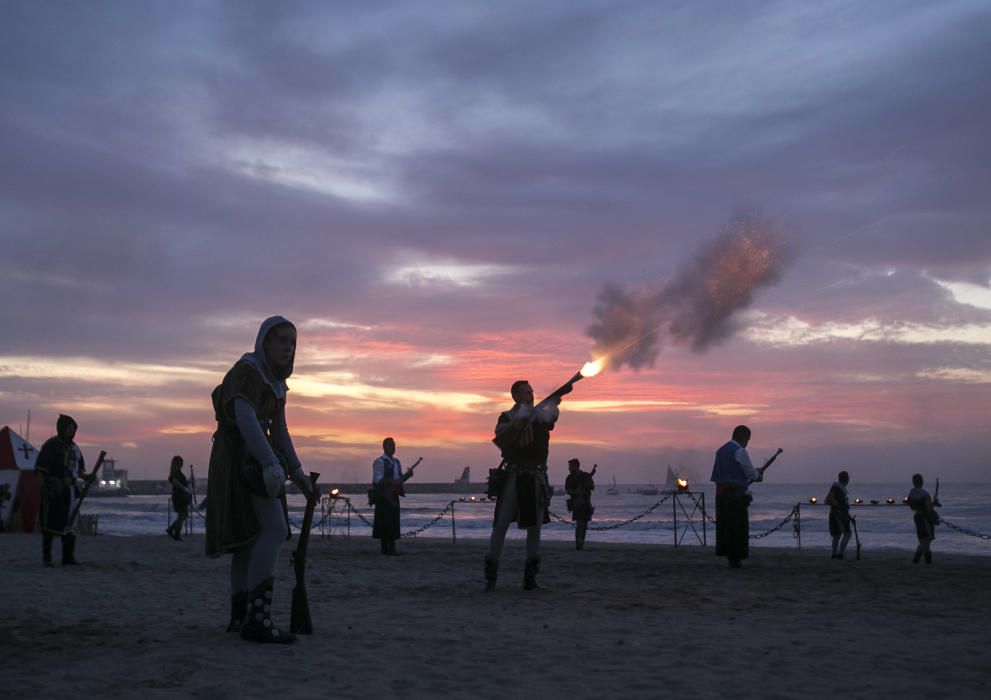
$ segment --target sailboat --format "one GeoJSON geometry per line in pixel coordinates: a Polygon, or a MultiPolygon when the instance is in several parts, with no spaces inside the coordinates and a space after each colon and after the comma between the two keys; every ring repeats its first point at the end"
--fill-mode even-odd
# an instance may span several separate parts
{"type": "Polygon", "coordinates": [[[619,491],[617,487],[615,476],[613,476],[611,485],[607,488],[606,493],[608,495],[619,495],[619,491]]]}

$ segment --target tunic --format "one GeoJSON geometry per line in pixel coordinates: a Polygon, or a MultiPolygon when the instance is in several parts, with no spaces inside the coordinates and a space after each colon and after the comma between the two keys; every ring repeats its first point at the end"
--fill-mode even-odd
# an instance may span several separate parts
{"type": "Polygon", "coordinates": [[[250,495],[239,477],[246,455],[245,443],[238,429],[234,413],[234,399],[243,399],[251,405],[266,435],[273,416],[284,404],[285,399],[278,399],[254,365],[242,359],[235,364],[212,394],[217,429],[213,436],[213,444],[210,457],[207,499],[209,504],[206,521],[206,555],[216,557],[253,542],[260,532],[250,495]]]}

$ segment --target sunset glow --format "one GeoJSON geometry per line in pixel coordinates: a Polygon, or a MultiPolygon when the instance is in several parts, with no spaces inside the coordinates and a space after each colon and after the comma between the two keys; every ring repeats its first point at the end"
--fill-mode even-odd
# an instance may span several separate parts
{"type": "Polygon", "coordinates": [[[512,408],[511,386],[524,379],[542,400],[579,372],[583,378],[561,401],[547,465],[556,484],[572,456],[628,483],[661,482],[667,463],[677,464],[694,487],[710,475],[713,453],[739,423],[752,426],[754,456],[783,446],[788,464],[774,479],[830,483],[840,466],[857,482],[903,480],[910,470],[937,470],[947,479],[990,479],[985,444],[991,375],[990,155],[985,145],[991,102],[982,73],[988,10],[978,2],[900,4],[847,3],[797,10],[786,3],[687,3],[674,14],[663,3],[499,5],[498,10],[440,0],[428,10],[305,3],[262,14],[245,3],[170,3],[168,17],[149,4],[15,2],[0,5],[5,109],[0,111],[0,228],[3,337],[0,341],[0,423],[27,434],[36,446],[52,433],[59,413],[74,415],[87,459],[102,449],[133,473],[162,478],[176,453],[205,473],[216,423],[211,393],[242,354],[253,351],[260,320],[278,313],[296,323],[298,344],[286,405],[288,425],[302,462],[328,480],[365,482],[385,436],[395,437],[399,456],[424,455],[417,479],[448,483],[470,465],[477,480],[501,458],[491,439],[500,413],[512,408]]]}

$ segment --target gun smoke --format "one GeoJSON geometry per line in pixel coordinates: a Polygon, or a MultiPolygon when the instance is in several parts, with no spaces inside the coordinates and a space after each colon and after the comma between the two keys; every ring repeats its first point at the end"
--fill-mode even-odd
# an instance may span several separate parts
{"type": "Polygon", "coordinates": [[[610,366],[618,368],[625,364],[635,369],[653,366],[665,343],[689,347],[696,352],[703,352],[713,345],[729,339],[738,329],[737,313],[751,304],[757,290],[777,283],[794,255],[784,231],[781,227],[755,213],[737,215],[711,240],[705,243],[691,260],[677,269],[671,278],[646,289],[628,291],[614,284],[606,285],[598,296],[594,311],[595,321],[585,332],[595,341],[594,356],[606,355],[610,366]]]}

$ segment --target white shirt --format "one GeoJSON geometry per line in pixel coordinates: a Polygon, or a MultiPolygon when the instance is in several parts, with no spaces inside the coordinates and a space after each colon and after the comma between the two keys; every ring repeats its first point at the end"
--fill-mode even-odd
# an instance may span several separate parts
{"type": "Polygon", "coordinates": [[[373,465],[373,475],[372,484],[377,484],[386,476],[388,464],[394,464],[394,478],[399,479],[402,475],[402,470],[400,460],[394,456],[390,457],[384,454],[374,460],[373,465]]]}
{"type": "MultiPolygon", "coordinates": [[[[741,467],[744,474],[750,481],[756,481],[760,475],[756,468],[753,465],[749,456],[749,455],[744,447],[740,446],[738,450],[735,453],[735,458],[737,462],[741,467]]],[[[739,445],[735,440],[733,442],[739,445]]]]}

